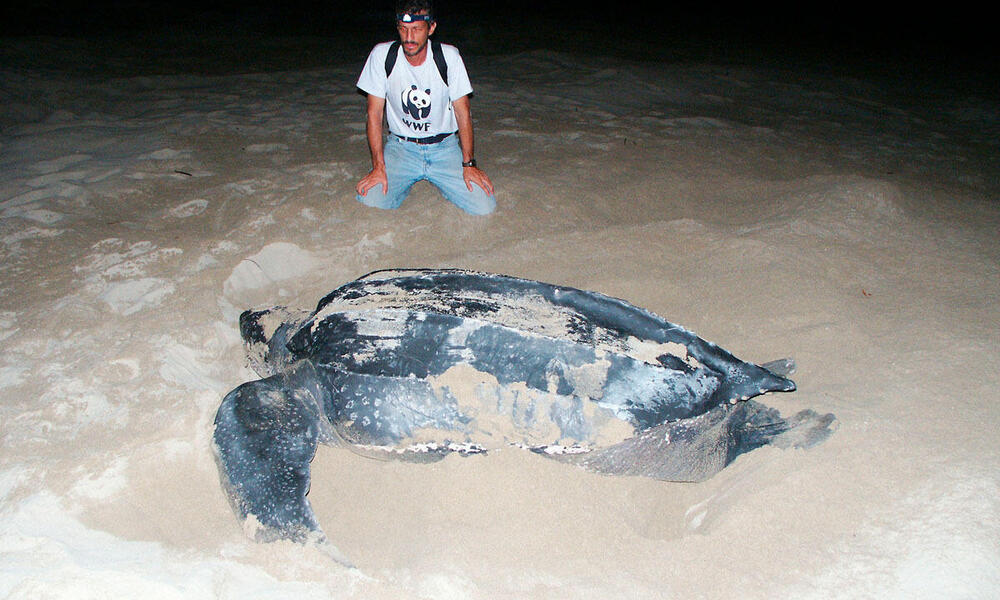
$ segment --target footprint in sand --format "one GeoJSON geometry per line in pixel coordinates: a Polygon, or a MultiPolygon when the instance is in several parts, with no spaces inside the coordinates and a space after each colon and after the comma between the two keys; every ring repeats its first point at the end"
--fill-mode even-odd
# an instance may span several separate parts
{"type": "Polygon", "coordinates": [[[1,341],[9,337],[19,330],[16,326],[18,314],[12,311],[0,311],[0,341],[1,341]]]}
{"type": "Polygon", "coordinates": [[[29,169],[37,173],[46,174],[62,171],[70,166],[85,162],[91,159],[91,155],[85,154],[70,154],[55,159],[39,161],[31,165],[29,169]]]}
{"type": "Polygon", "coordinates": [[[176,206],[169,211],[170,215],[177,218],[185,218],[200,215],[205,211],[208,205],[208,201],[203,199],[196,199],[176,206]]]}
{"type": "Polygon", "coordinates": [[[105,304],[114,312],[124,316],[131,315],[148,307],[159,305],[168,296],[174,293],[176,288],[173,282],[166,278],[147,276],[147,270],[154,265],[182,254],[179,248],[160,248],[147,240],[126,245],[122,239],[109,238],[93,245],[91,253],[86,256],[81,264],[74,267],[74,271],[83,274],[87,288],[97,293],[97,300],[105,304]]]}
{"type": "Polygon", "coordinates": [[[95,366],[92,372],[92,377],[96,385],[105,384],[105,383],[118,385],[137,380],[141,376],[142,372],[139,359],[134,358],[117,358],[95,366]]]}
{"type": "Polygon", "coordinates": [[[252,144],[245,147],[245,151],[249,153],[259,154],[270,153],[289,150],[289,145],[278,143],[263,143],[261,144],[252,144]]]}
{"type": "Polygon", "coordinates": [[[24,383],[28,380],[30,368],[27,364],[12,364],[8,365],[0,366],[0,390],[11,387],[15,387],[24,383]]]}
{"type": "Polygon", "coordinates": [[[174,293],[175,287],[173,283],[161,278],[142,278],[111,283],[98,295],[98,299],[108,305],[115,312],[127,317],[148,307],[159,305],[164,298],[174,293]]]}
{"type": "Polygon", "coordinates": [[[7,249],[10,253],[20,253],[22,249],[22,242],[56,237],[64,233],[63,229],[56,229],[33,227],[28,228],[14,232],[8,235],[0,236],[0,241],[7,249]]]}

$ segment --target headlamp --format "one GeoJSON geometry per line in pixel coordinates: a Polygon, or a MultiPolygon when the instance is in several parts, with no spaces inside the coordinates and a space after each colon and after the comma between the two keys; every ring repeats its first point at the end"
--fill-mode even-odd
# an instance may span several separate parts
{"type": "Polygon", "coordinates": [[[428,14],[418,14],[404,13],[397,15],[397,21],[405,23],[411,23],[415,22],[424,21],[429,23],[433,22],[433,17],[428,14]]]}

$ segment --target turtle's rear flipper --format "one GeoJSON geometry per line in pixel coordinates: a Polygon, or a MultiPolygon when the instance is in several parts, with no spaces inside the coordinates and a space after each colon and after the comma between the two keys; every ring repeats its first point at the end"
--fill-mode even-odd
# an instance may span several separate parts
{"type": "Polygon", "coordinates": [[[613,474],[640,475],[668,481],[704,481],[720,471],[739,455],[771,443],[779,447],[809,447],[825,439],[831,432],[829,427],[834,421],[833,415],[819,415],[812,411],[803,411],[789,419],[783,419],[778,411],[753,401],[722,405],[700,416],[651,427],[616,445],[584,454],[555,456],[560,460],[580,465],[594,471],[613,474]]]}
{"type": "Polygon", "coordinates": [[[306,498],[310,485],[310,463],[315,453],[320,434],[322,389],[315,385],[315,375],[310,365],[304,366],[287,375],[282,374],[241,385],[225,397],[216,416],[214,439],[221,479],[234,509],[245,522],[249,533],[258,541],[272,541],[280,539],[318,543],[334,557],[340,553],[328,543],[306,498]]]}
{"type": "Polygon", "coordinates": [[[796,371],[796,364],[794,358],[781,358],[758,365],[776,375],[783,377],[787,377],[796,371]]]}
{"type": "Polygon", "coordinates": [[[836,427],[836,418],[832,413],[820,414],[812,410],[803,410],[785,421],[785,426],[784,430],[771,437],[769,443],[780,448],[810,448],[826,440],[836,427]]]}

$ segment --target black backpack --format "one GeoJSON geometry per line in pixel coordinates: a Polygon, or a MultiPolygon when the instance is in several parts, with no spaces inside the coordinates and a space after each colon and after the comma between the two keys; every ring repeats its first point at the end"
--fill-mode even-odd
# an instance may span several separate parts
{"type": "MultiPolygon", "coordinates": [[[[446,86],[448,85],[448,78],[447,74],[448,68],[439,43],[436,50],[434,48],[434,42],[428,39],[428,46],[432,54],[440,75],[446,86]]],[[[385,63],[385,70],[387,79],[391,73],[398,58],[398,50],[401,42],[397,40],[393,42],[389,48],[385,63]]]]}

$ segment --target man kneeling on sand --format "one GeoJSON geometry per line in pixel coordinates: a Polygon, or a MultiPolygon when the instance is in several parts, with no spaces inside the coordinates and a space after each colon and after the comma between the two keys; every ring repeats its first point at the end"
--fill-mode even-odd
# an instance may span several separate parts
{"type": "Polygon", "coordinates": [[[482,215],[494,212],[496,205],[493,184],[484,172],[478,168],[474,156],[474,139],[470,105],[471,85],[462,59],[456,47],[432,42],[430,38],[436,27],[431,0],[403,0],[397,4],[396,23],[400,41],[377,44],[371,51],[357,84],[358,88],[367,94],[367,137],[373,168],[356,186],[358,201],[370,206],[386,209],[397,209],[407,196],[413,184],[422,179],[428,180],[438,188],[446,199],[471,214],[482,215]],[[388,123],[390,135],[384,141],[382,133],[383,113],[388,123]]]}

